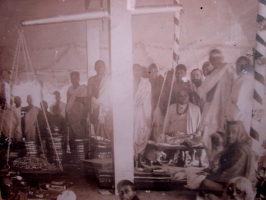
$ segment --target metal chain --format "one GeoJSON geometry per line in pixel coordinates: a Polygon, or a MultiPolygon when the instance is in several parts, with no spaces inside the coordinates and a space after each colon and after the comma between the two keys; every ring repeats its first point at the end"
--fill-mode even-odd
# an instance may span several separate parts
{"type": "MultiPolygon", "coordinates": [[[[16,84],[18,71],[18,67],[20,52],[20,50],[22,42],[22,37],[23,31],[20,27],[19,31],[19,35],[16,48],[15,53],[14,61],[12,67],[12,79],[14,75],[14,85],[16,84]],[[15,73],[13,76],[13,72],[15,71],[15,73]]],[[[10,154],[11,138],[12,126],[12,122],[14,115],[14,108],[12,105],[11,110],[11,117],[9,129],[8,145],[7,154],[7,158],[5,167],[9,169],[10,167],[9,162],[10,154]]],[[[11,95],[13,92],[13,87],[11,87],[11,95]]]]}
{"type": "MultiPolygon", "coordinates": [[[[22,35],[22,45],[23,49],[24,57],[26,57],[26,60],[29,59],[27,60],[29,61],[25,61],[29,63],[30,64],[25,66],[29,66],[33,73],[33,79],[36,83],[37,82],[36,79],[33,67],[31,61],[26,44],[26,41],[24,35],[22,35]]],[[[63,170],[63,168],[60,160],[59,157],[57,150],[54,143],[54,139],[53,139],[49,123],[47,117],[46,112],[43,110],[44,111],[44,115],[45,119],[48,129],[51,139],[54,150],[57,158],[60,170],[64,171],[63,170]]],[[[41,106],[42,108],[40,109],[44,109],[43,108],[43,104],[41,100],[41,106]]],[[[29,73],[29,69],[27,67],[27,69],[29,73]]],[[[36,112],[35,109],[34,112],[36,112]]]]}

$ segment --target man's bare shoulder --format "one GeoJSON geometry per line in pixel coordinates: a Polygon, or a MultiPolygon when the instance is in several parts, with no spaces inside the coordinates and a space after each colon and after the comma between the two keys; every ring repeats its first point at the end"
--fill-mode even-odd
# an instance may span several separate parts
{"type": "Polygon", "coordinates": [[[97,75],[95,75],[91,77],[87,80],[89,81],[87,82],[95,80],[97,77],[97,75]]]}

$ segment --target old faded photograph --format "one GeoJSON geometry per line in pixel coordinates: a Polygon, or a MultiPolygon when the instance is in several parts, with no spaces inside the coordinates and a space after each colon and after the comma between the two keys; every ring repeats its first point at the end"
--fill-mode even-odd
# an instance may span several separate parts
{"type": "Polygon", "coordinates": [[[0,0],[0,200],[135,200],[266,200],[266,14],[266,0],[84,0],[0,0]]]}

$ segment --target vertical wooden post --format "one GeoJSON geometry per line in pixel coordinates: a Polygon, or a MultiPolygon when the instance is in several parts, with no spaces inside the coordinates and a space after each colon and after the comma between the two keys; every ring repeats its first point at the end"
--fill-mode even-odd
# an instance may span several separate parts
{"type": "Polygon", "coordinates": [[[86,22],[87,24],[87,62],[88,66],[87,72],[87,76],[90,77],[96,74],[95,70],[94,69],[94,65],[97,60],[100,59],[100,39],[99,24],[99,20],[91,20],[86,22]]]}
{"type": "Polygon", "coordinates": [[[110,57],[112,77],[112,91],[114,135],[114,158],[115,180],[115,187],[119,181],[123,179],[127,179],[133,181],[134,177],[133,154],[134,156],[133,145],[133,81],[132,58],[132,42],[131,19],[131,15],[130,10],[127,10],[127,0],[109,1],[110,15],[110,21],[109,25],[110,35],[109,42],[110,40],[110,57]]]}

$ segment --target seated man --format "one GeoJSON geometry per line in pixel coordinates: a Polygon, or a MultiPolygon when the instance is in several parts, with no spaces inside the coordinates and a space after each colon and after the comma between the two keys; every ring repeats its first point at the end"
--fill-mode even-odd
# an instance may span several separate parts
{"type": "Polygon", "coordinates": [[[122,180],[117,184],[117,188],[119,193],[120,200],[139,200],[139,199],[135,191],[134,185],[131,181],[127,180],[122,180]]]}
{"type": "MultiPolygon", "coordinates": [[[[190,96],[189,90],[185,89],[181,89],[177,94],[177,103],[169,106],[166,118],[166,127],[165,131],[166,135],[166,142],[170,144],[172,144],[179,145],[192,138],[194,133],[195,134],[196,134],[198,130],[197,130],[200,123],[201,117],[201,113],[199,107],[189,102],[189,94],[190,96]]],[[[191,157],[193,162],[194,160],[193,155],[192,157],[193,152],[190,152],[191,157]]],[[[200,167],[202,165],[201,160],[199,163],[200,167]]]]}

